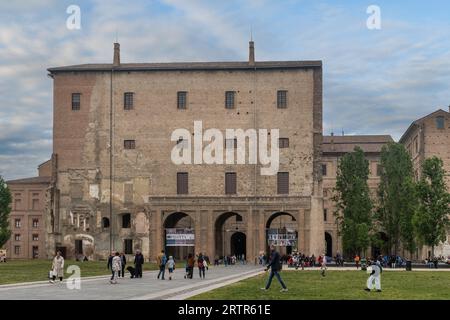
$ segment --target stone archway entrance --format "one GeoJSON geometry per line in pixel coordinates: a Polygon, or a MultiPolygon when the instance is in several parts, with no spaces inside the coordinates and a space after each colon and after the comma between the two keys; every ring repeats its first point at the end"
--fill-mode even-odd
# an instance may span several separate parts
{"type": "Polygon", "coordinates": [[[388,245],[389,241],[388,236],[383,232],[378,232],[378,234],[376,234],[375,238],[372,244],[371,252],[372,258],[376,258],[380,255],[384,255],[389,253],[388,245]]]}
{"type": "Polygon", "coordinates": [[[325,251],[327,257],[331,257],[333,256],[332,241],[332,237],[329,232],[325,232],[325,242],[326,246],[325,251]]]}
{"type": "Polygon", "coordinates": [[[242,256],[242,255],[246,256],[246,235],[242,232],[236,232],[232,234],[230,242],[231,246],[230,250],[231,254],[231,255],[235,255],[238,257],[242,256]]]}
{"type": "Polygon", "coordinates": [[[281,255],[288,255],[298,250],[298,226],[297,222],[295,218],[292,214],[285,212],[274,212],[268,219],[266,225],[266,251],[269,252],[269,248],[270,244],[274,244],[277,248],[281,255]],[[278,236],[279,240],[275,241],[274,238],[274,234],[278,234],[278,236]]]}
{"type": "Polygon", "coordinates": [[[167,217],[164,222],[164,246],[167,257],[168,256],[172,255],[177,262],[185,259],[189,253],[195,254],[195,250],[194,225],[193,219],[187,214],[183,212],[174,212],[167,217]]]}
{"type": "Polygon", "coordinates": [[[215,258],[221,259],[225,256],[229,256],[234,254],[236,250],[245,251],[240,254],[246,254],[246,228],[243,216],[235,212],[225,212],[217,217],[215,224],[215,258]]]}

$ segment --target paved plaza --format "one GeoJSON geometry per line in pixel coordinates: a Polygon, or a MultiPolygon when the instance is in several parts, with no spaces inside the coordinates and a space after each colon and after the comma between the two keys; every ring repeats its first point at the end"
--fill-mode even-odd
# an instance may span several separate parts
{"type": "Polygon", "coordinates": [[[113,285],[109,283],[110,276],[89,277],[81,280],[81,289],[68,289],[65,279],[62,283],[51,284],[47,281],[0,286],[0,300],[21,300],[25,299],[40,300],[125,300],[178,299],[184,299],[196,294],[198,294],[254,276],[263,271],[262,268],[254,265],[237,265],[225,267],[223,266],[214,267],[210,267],[206,274],[206,279],[199,279],[198,274],[198,268],[194,269],[194,279],[184,279],[184,269],[179,268],[175,271],[173,280],[168,280],[168,273],[166,270],[166,281],[156,279],[159,271],[152,271],[144,272],[142,279],[132,279],[128,276],[119,279],[117,284],[113,285]]]}

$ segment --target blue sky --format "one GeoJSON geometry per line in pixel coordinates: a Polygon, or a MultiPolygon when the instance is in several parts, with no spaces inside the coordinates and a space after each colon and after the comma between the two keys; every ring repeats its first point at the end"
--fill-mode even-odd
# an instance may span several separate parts
{"type": "Polygon", "coordinates": [[[413,120],[439,108],[447,109],[450,104],[450,34],[450,1],[319,1],[288,0],[284,1],[250,0],[244,1],[195,1],[183,0],[137,1],[103,0],[92,1],[24,0],[0,2],[0,175],[10,179],[36,175],[36,166],[49,158],[52,150],[52,81],[47,76],[47,67],[85,63],[110,62],[112,58],[112,46],[118,30],[122,62],[205,61],[246,60],[250,29],[252,25],[257,60],[324,60],[324,133],[367,134],[390,134],[397,140],[413,120]],[[81,7],[81,30],[66,29],[67,7],[73,3],[81,7]],[[369,5],[378,5],[381,10],[381,30],[369,30],[366,26],[367,15],[366,10],[369,5]]]}

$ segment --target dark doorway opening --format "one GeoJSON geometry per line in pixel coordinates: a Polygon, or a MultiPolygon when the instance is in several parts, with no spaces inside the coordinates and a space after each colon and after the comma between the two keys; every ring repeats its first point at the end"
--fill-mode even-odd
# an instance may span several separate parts
{"type": "Polygon", "coordinates": [[[378,256],[388,254],[388,240],[389,240],[385,232],[379,232],[376,236],[374,242],[373,240],[372,249],[372,256],[373,258],[377,258],[378,256]]]}
{"type": "Polygon", "coordinates": [[[83,247],[82,240],[75,240],[75,254],[80,255],[78,254],[83,254],[83,247]]]}
{"type": "Polygon", "coordinates": [[[231,254],[233,255],[240,256],[245,255],[246,257],[246,236],[244,233],[240,232],[236,232],[231,236],[231,240],[230,245],[231,243],[231,254]]]}
{"type": "Polygon", "coordinates": [[[331,257],[333,256],[332,252],[332,236],[327,232],[325,232],[325,236],[326,250],[326,255],[327,257],[331,257]]]}

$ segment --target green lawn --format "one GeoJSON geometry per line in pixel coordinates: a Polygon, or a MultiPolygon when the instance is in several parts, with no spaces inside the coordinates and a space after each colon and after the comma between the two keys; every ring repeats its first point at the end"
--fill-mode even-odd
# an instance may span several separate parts
{"type": "Polygon", "coordinates": [[[363,290],[368,276],[364,271],[328,271],[326,277],[322,277],[318,271],[285,271],[280,274],[290,291],[280,293],[281,286],[274,277],[271,288],[267,292],[259,289],[264,286],[268,273],[208,292],[196,296],[190,299],[197,300],[237,300],[253,299],[258,300],[300,299],[323,300],[364,299],[370,300],[385,299],[443,299],[450,300],[450,272],[415,271],[409,272],[383,272],[381,280],[382,292],[367,292],[363,290]]]}
{"type": "MultiPolygon", "coordinates": [[[[0,263],[0,284],[9,284],[14,283],[47,280],[47,275],[51,268],[52,260],[10,260],[5,263],[0,263]]],[[[110,272],[107,268],[107,261],[91,261],[81,262],[70,260],[65,260],[65,271],[69,265],[76,265],[80,267],[82,277],[94,276],[110,274],[110,272]]],[[[144,271],[157,269],[155,264],[153,264],[146,262],[143,269],[144,271]]],[[[70,276],[70,274],[66,274],[66,276],[70,276]]],[[[127,264],[128,266],[132,264],[127,264]]]]}

